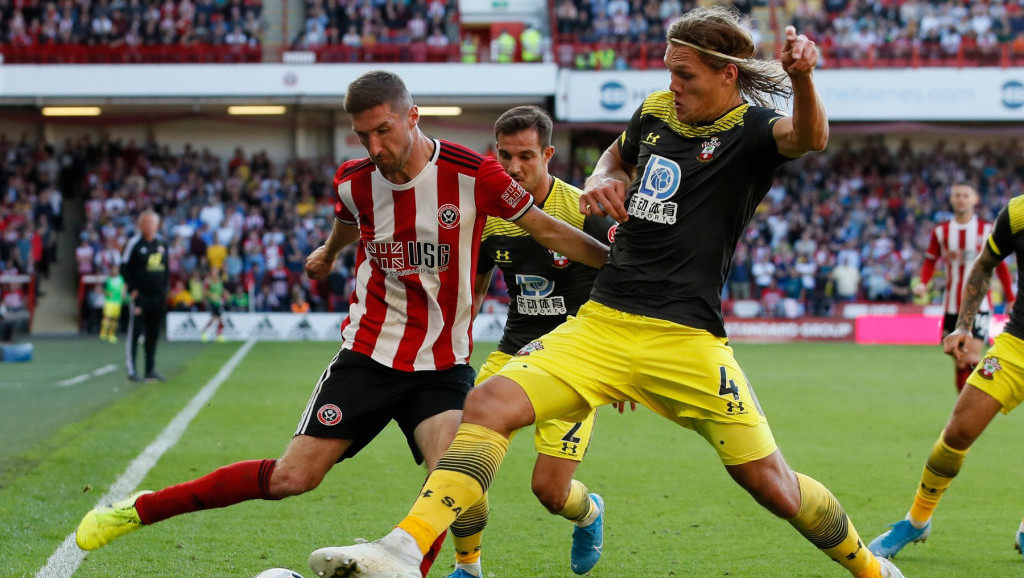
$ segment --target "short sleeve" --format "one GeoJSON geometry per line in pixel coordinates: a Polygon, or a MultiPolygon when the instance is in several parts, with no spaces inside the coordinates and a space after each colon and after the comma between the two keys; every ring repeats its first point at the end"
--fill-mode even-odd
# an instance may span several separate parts
{"type": "Polygon", "coordinates": [[[585,217],[583,224],[583,231],[595,239],[605,244],[611,244],[614,239],[615,228],[617,224],[614,219],[606,216],[601,217],[592,215],[585,217]]]}
{"type": "Polygon", "coordinates": [[[626,128],[620,136],[618,140],[620,154],[623,160],[627,163],[634,166],[638,164],[639,148],[639,142],[641,131],[642,104],[636,110],[627,124],[626,128]]]}
{"type": "Polygon", "coordinates": [[[365,159],[357,161],[349,161],[342,164],[337,170],[333,182],[333,189],[337,200],[334,206],[334,211],[335,217],[338,221],[348,225],[353,225],[357,224],[357,219],[350,209],[341,201],[341,196],[339,192],[339,187],[349,179],[353,173],[353,169],[365,163],[365,159]]]}
{"type": "Polygon", "coordinates": [[[995,220],[987,244],[990,250],[1001,260],[1005,259],[1013,249],[1013,234],[1010,216],[1010,206],[1008,205],[1002,208],[995,220]]]}
{"type": "Polygon", "coordinates": [[[496,266],[492,256],[491,248],[486,241],[481,242],[478,252],[477,271],[477,275],[490,271],[496,266]]]}
{"type": "Polygon", "coordinates": [[[478,209],[485,215],[497,217],[510,221],[515,221],[527,212],[533,204],[533,196],[507,174],[500,164],[493,157],[485,157],[480,164],[477,175],[475,195],[478,209]]]}
{"type": "Polygon", "coordinates": [[[344,204],[339,201],[335,202],[334,210],[335,218],[340,222],[350,225],[356,224],[356,219],[344,204]]]}

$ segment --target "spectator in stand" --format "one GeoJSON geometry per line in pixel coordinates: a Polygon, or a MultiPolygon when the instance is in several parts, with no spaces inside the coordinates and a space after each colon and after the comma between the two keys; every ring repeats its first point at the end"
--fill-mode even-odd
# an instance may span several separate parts
{"type": "Polygon", "coordinates": [[[248,291],[243,285],[238,285],[231,297],[231,310],[237,312],[249,312],[250,308],[250,300],[248,291]]]}
{"type": "Polygon", "coordinates": [[[852,301],[858,298],[860,281],[860,271],[850,263],[840,263],[832,271],[832,277],[835,285],[835,294],[837,298],[843,301],[852,301]]]}
{"type": "Polygon", "coordinates": [[[745,245],[740,244],[738,247],[733,259],[732,266],[730,270],[728,287],[731,299],[751,299],[751,264],[749,260],[749,253],[745,245]]]}
{"type": "Polygon", "coordinates": [[[304,291],[302,290],[300,286],[293,286],[290,306],[291,313],[305,314],[310,312],[310,305],[306,299],[304,291]]]}
{"type": "Polygon", "coordinates": [[[169,305],[172,311],[185,312],[193,311],[195,303],[191,293],[183,280],[179,279],[175,282],[169,294],[169,305]]]}

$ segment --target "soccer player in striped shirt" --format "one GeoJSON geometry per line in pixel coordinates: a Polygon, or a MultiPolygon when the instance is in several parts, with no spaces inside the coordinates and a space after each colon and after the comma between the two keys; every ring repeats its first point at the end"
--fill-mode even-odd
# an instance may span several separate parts
{"type": "Polygon", "coordinates": [[[668,26],[665,64],[670,73],[668,89],[650,94],[634,113],[622,135],[603,153],[581,196],[579,208],[584,215],[609,215],[619,221],[609,262],[598,272],[589,301],[570,320],[519,350],[515,359],[470,394],[459,431],[405,518],[383,539],[353,546],[321,548],[310,555],[310,566],[318,576],[416,577],[417,565],[434,540],[486,491],[504,459],[512,432],[529,424],[624,400],[639,402],[671,421],[699,433],[715,450],[728,473],[756,502],[787,522],[819,550],[857,578],[902,578],[894,564],[868,552],[841,504],[820,482],[790,469],[777,446],[767,420],[728,343],[721,311],[721,292],[737,242],[782,164],[828,144],[828,119],[811,75],[819,57],[813,42],[788,26],[779,61],[761,61],[745,21],[731,8],[695,7],[668,26]],[[775,96],[793,98],[792,117],[770,107],[775,96]]]}
{"type": "Polygon", "coordinates": [[[427,137],[418,128],[419,113],[403,81],[394,73],[373,70],[351,82],[344,101],[354,132],[370,156],[341,164],[335,176],[336,219],[327,241],[308,256],[305,270],[311,278],[326,278],[343,247],[356,242],[356,288],[350,299],[349,315],[341,325],[342,348],[322,373],[282,458],[245,461],[222,467],[202,477],[154,492],[140,492],[114,504],[90,510],[78,527],[75,540],[84,550],[93,550],[141,527],[178,515],[255,499],[276,500],[314,490],[334,464],[355,455],[393,420],[401,426],[415,460],[432,471],[458,429],[465,397],[472,387],[475,373],[469,363],[473,313],[473,285],[481,233],[488,216],[511,220],[546,247],[597,269],[606,262],[609,248],[576,228],[549,216],[534,205],[532,197],[494,160],[454,143],[427,137]]]}
{"type": "MultiPolygon", "coordinates": [[[[979,199],[977,191],[968,182],[957,182],[951,187],[950,200],[954,218],[933,228],[920,275],[920,281],[914,288],[914,294],[924,297],[935,270],[936,261],[940,259],[945,263],[945,286],[943,294],[943,306],[944,316],[941,339],[950,334],[955,328],[969,266],[982,251],[986,240],[991,231],[992,224],[979,218],[974,212],[979,199]]],[[[988,338],[991,306],[987,293],[982,300],[971,331],[972,337],[968,342],[967,356],[954,357],[955,383],[958,394],[962,389],[967,379],[980,357],[983,347],[988,338]]],[[[1010,273],[1005,263],[999,262],[996,270],[1008,302],[1014,299],[1010,273]]]]}

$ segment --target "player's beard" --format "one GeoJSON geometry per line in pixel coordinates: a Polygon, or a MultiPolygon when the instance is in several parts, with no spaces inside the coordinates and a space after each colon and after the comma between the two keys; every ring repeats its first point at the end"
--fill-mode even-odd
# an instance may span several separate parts
{"type": "Polygon", "coordinates": [[[371,155],[371,159],[383,175],[387,176],[399,173],[407,164],[412,152],[412,141],[410,140],[406,147],[399,151],[399,156],[387,155],[379,155],[375,156],[371,155]]]}

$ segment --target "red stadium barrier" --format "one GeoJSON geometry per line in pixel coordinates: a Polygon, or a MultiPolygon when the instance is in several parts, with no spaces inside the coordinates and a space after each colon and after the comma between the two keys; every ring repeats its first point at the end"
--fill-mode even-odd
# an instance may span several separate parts
{"type": "Polygon", "coordinates": [[[423,43],[411,44],[379,44],[370,46],[354,47],[343,45],[330,45],[322,46],[311,49],[316,55],[316,61],[322,63],[407,62],[427,63],[450,62],[460,62],[460,56],[459,45],[453,45],[439,47],[429,46],[423,43]]]}
{"type": "Polygon", "coordinates": [[[250,63],[261,62],[263,58],[262,46],[218,45],[201,44],[181,45],[111,46],[107,45],[90,46],[75,44],[40,44],[31,46],[0,45],[0,51],[6,64],[80,64],[177,63],[193,64],[208,63],[250,63]]]}

